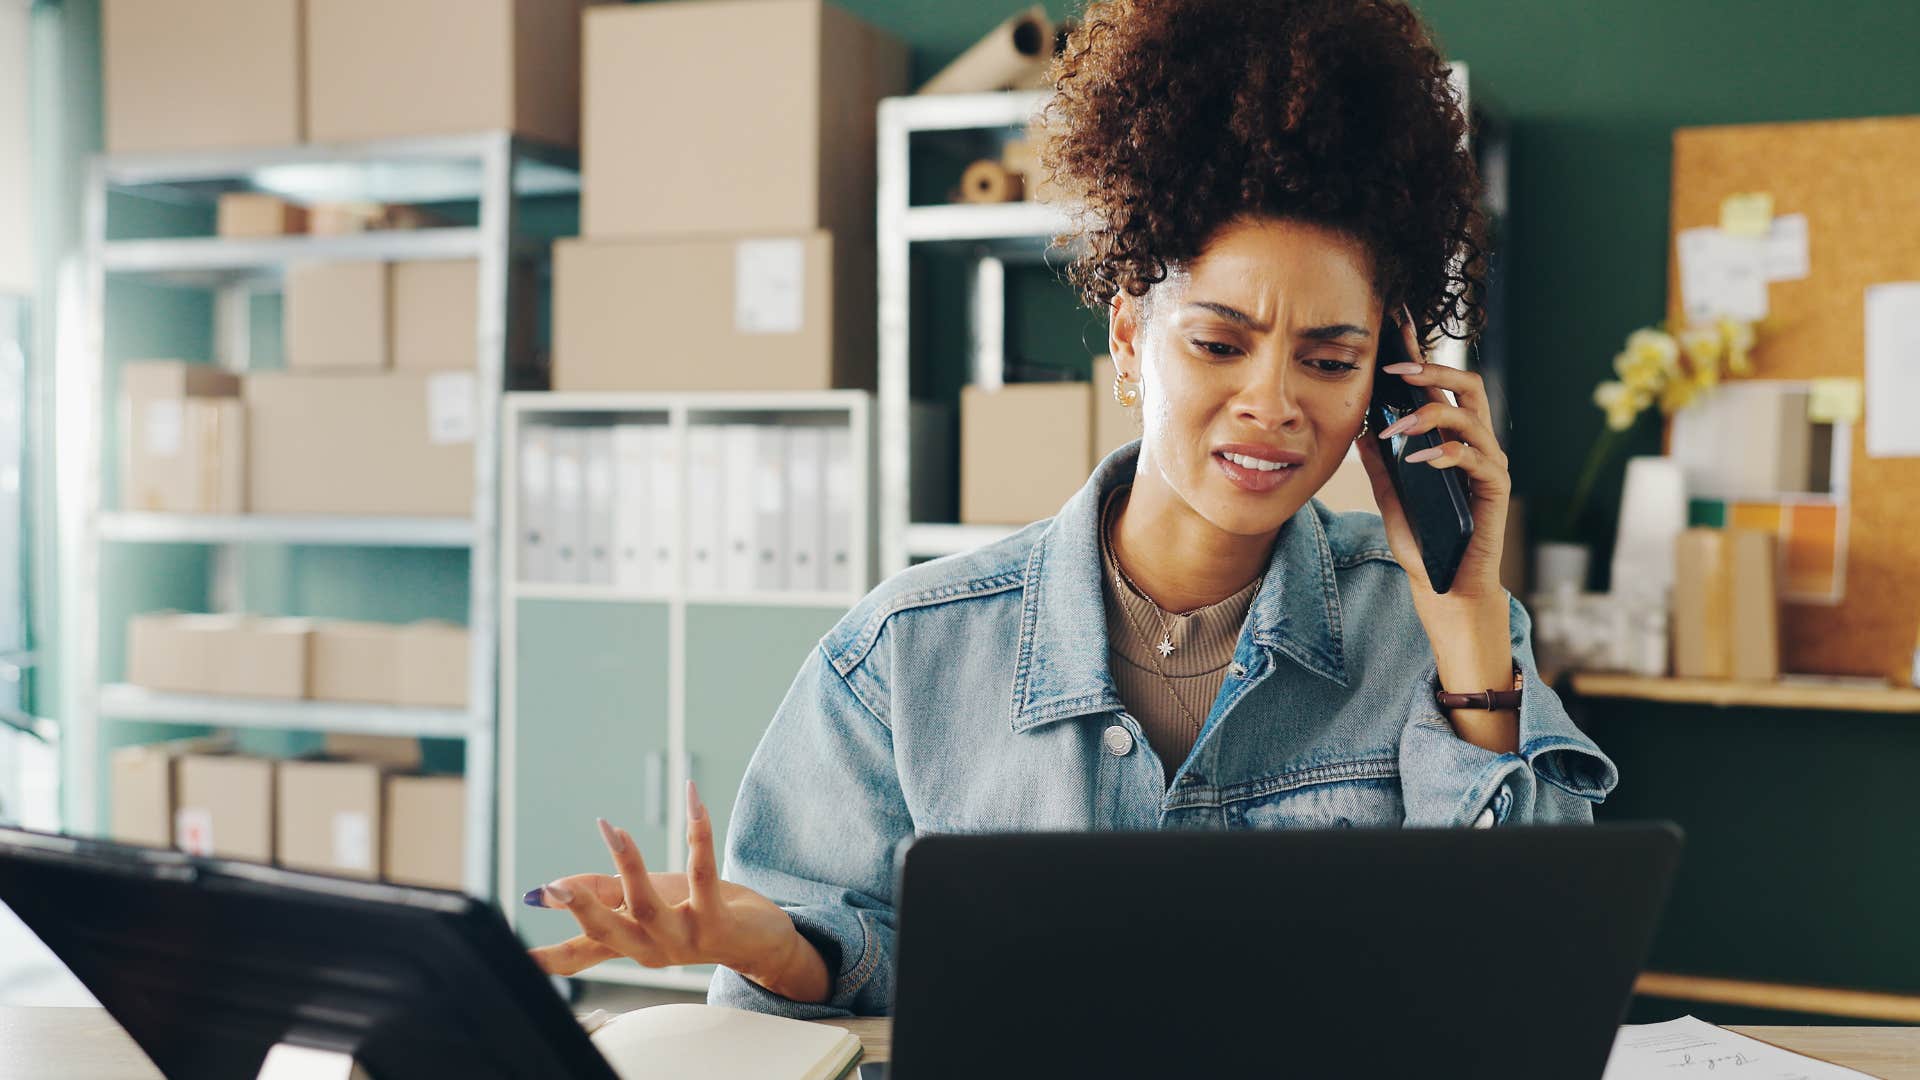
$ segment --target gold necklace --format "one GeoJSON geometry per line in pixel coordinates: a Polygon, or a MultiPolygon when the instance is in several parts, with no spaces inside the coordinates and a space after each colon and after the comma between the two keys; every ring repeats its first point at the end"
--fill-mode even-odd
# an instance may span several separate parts
{"type": "MultiPolygon", "coordinates": [[[[1164,631],[1161,646],[1152,646],[1122,598],[1119,603],[1122,615],[1143,645],[1149,646],[1149,660],[1188,724],[1188,731],[1197,737],[1201,725],[1186,705],[1177,688],[1153,654],[1157,650],[1163,657],[1173,650],[1170,640],[1170,634],[1164,631]]],[[[1129,579],[1120,565],[1112,540],[1111,513],[1112,500],[1110,496],[1107,510],[1103,515],[1101,526],[1103,556],[1110,560],[1116,574],[1130,587],[1159,612],[1164,611],[1129,579]]]]}

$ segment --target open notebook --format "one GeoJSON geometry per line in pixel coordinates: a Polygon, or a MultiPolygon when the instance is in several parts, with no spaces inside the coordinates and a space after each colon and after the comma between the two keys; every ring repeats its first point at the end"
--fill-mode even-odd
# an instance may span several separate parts
{"type": "Polygon", "coordinates": [[[622,1080],[837,1080],[850,1074],[861,1053],[860,1039],[844,1029],[716,1006],[697,1004],[665,1004],[614,1015],[599,1010],[579,1017],[593,1042],[622,1080]]]}

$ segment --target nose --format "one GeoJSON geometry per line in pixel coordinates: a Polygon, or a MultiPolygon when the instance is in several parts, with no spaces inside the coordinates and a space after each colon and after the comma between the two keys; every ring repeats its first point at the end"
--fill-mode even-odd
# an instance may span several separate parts
{"type": "Polygon", "coordinates": [[[1291,380],[1293,365],[1288,357],[1276,357],[1253,367],[1253,373],[1248,383],[1243,387],[1236,404],[1237,418],[1267,431],[1296,430],[1304,423],[1304,413],[1294,392],[1291,380]]]}

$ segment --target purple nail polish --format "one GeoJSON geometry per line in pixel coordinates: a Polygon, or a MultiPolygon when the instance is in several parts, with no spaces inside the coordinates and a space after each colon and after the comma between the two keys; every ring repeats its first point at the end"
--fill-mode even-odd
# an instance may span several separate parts
{"type": "Polygon", "coordinates": [[[537,887],[527,891],[523,897],[523,904],[532,907],[544,907],[543,896],[543,887],[537,887]]]}

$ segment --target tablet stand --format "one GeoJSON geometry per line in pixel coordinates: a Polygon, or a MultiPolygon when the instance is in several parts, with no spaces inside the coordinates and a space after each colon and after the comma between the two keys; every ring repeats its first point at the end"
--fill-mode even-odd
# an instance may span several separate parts
{"type": "Polygon", "coordinates": [[[370,1076],[348,1053],[279,1042],[270,1049],[257,1074],[257,1080],[371,1080],[370,1076]]]}

